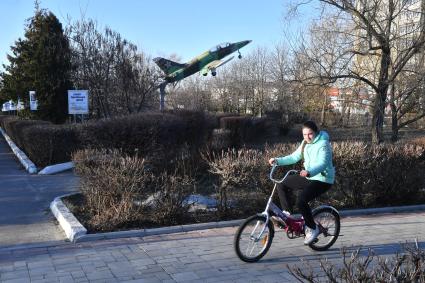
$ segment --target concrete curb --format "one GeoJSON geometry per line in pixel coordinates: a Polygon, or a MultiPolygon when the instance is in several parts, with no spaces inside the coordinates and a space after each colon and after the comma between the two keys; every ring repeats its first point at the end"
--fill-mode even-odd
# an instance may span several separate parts
{"type": "Polygon", "coordinates": [[[65,171],[74,168],[74,163],[72,162],[65,162],[67,163],[63,163],[51,165],[46,167],[40,171],[39,172],[38,174],[41,175],[46,175],[53,174],[65,171]]]}
{"type": "Polygon", "coordinates": [[[37,173],[37,168],[33,162],[29,159],[23,151],[19,149],[11,139],[5,132],[1,127],[0,130],[10,147],[17,157],[21,163],[30,174],[34,174],[37,173]]]}
{"type": "Polygon", "coordinates": [[[425,210],[425,205],[411,205],[409,206],[399,206],[391,207],[377,208],[361,209],[345,210],[341,210],[340,212],[340,216],[346,217],[351,216],[356,216],[369,215],[378,214],[393,213],[406,212],[421,211],[425,210]]]}
{"type": "Polygon", "coordinates": [[[58,221],[60,225],[65,232],[66,235],[70,241],[75,242],[81,237],[85,235],[87,232],[86,228],[83,226],[69,210],[62,201],[61,198],[74,194],[68,194],[62,196],[56,197],[50,205],[50,209],[58,221]]]}
{"type": "MultiPolygon", "coordinates": [[[[54,215],[55,215],[70,241],[75,242],[83,242],[107,239],[113,239],[135,237],[140,237],[184,232],[218,228],[239,226],[245,219],[242,219],[226,221],[202,223],[172,226],[158,228],[134,230],[91,234],[87,234],[87,230],[81,224],[62,202],[60,198],[76,194],[76,193],[56,197],[50,206],[50,207],[54,215]]],[[[425,205],[414,205],[410,206],[403,206],[380,208],[361,209],[351,210],[343,210],[339,211],[341,216],[345,217],[378,214],[408,212],[423,210],[425,210],[425,205]]]]}
{"type": "MultiPolygon", "coordinates": [[[[19,149],[9,136],[6,133],[1,127],[0,130],[6,140],[14,153],[28,172],[31,174],[36,174],[37,172],[37,168],[33,162],[29,159],[23,151],[19,149]]],[[[51,165],[46,167],[40,171],[39,170],[38,174],[43,175],[48,175],[57,173],[65,171],[74,168],[74,163],[72,162],[65,162],[67,163],[63,163],[51,165]]]]}

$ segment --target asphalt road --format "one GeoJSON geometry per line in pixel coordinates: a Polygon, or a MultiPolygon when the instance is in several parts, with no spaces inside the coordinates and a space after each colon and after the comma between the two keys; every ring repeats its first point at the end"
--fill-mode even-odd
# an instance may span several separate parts
{"type": "Polygon", "coordinates": [[[56,224],[56,220],[49,210],[50,203],[55,197],[72,192],[77,190],[78,178],[74,175],[72,171],[65,172],[54,175],[31,175],[26,172],[17,159],[2,136],[0,134],[0,248],[3,247],[21,244],[35,244],[50,243],[53,241],[65,241],[66,237],[62,229],[56,224]]]}

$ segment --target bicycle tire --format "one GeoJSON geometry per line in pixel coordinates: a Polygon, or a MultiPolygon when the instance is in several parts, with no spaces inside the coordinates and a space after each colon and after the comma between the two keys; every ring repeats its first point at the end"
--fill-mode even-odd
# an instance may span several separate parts
{"type": "Polygon", "coordinates": [[[274,227],[271,221],[268,222],[261,237],[257,239],[257,235],[252,235],[261,231],[266,223],[266,217],[263,215],[255,215],[246,219],[239,227],[235,235],[234,240],[234,248],[237,255],[242,261],[249,262],[256,262],[262,258],[268,251],[272,243],[274,235],[274,227]],[[248,251],[253,252],[257,244],[259,244],[259,249],[258,253],[253,254],[248,254],[248,251]],[[245,248],[245,240],[248,240],[245,248]]]}
{"type": "Polygon", "coordinates": [[[325,207],[320,207],[314,210],[312,213],[316,223],[320,223],[321,226],[327,230],[328,236],[322,233],[318,236],[317,240],[310,244],[309,247],[314,250],[319,251],[324,251],[328,249],[335,243],[338,238],[340,231],[340,218],[339,214],[336,209],[329,206],[323,206],[325,207]],[[325,218],[329,218],[330,216],[334,219],[329,222],[325,222],[325,218]]]}

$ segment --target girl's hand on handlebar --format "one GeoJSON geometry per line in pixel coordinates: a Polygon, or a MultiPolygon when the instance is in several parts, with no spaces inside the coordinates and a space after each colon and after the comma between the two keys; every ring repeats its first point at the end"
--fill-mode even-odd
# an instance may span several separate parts
{"type": "Polygon", "coordinates": [[[301,170],[299,175],[303,177],[309,177],[309,175],[310,175],[308,171],[304,170],[301,170]]]}
{"type": "Polygon", "coordinates": [[[277,165],[277,162],[275,158],[270,158],[269,161],[268,160],[270,166],[277,165]]]}

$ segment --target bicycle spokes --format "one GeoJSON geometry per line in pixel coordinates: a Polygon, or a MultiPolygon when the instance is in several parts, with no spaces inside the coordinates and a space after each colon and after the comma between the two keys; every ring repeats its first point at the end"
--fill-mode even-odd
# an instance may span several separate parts
{"type": "Polygon", "coordinates": [[[268,221],[265,216],[256,215],[247,219],[240,227],[237,232],[234,239],[235,243],[235,249],[239,257],[243,260],[249,262],[257,261],[259,259],[265,254],[270,247],[274,232],[272,223],[268,221]]]}
{"type": "Polygon", "coordinates": [[[319,227],[320,233],[317,238],[317,240],[312,243],[310,247],[316,250],[322,251],[327,249],[334,244],[339,235],[340,227],[340,221],[338,212],[334,208],[325,206],[319,208],[313,212],[313,216],[315,221],[319,227]]]}

